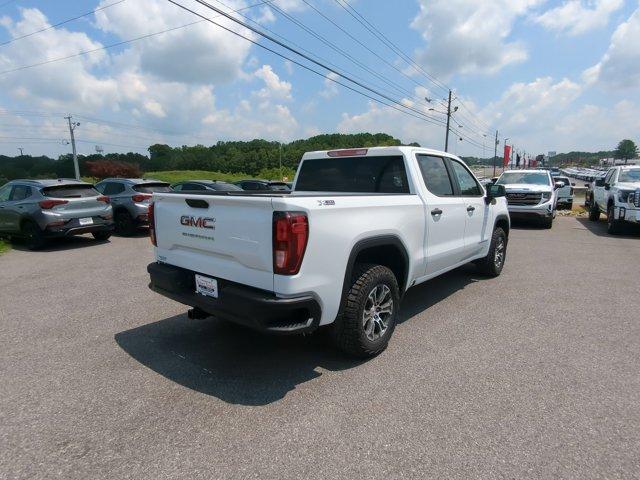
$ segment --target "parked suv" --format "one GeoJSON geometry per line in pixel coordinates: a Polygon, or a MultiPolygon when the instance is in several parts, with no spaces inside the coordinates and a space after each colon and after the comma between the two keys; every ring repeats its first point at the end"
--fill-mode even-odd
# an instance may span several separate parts
{"type": "Polygon", "coordinates": [[[95,188],[101,193],[109,198],[113,209],[115,224],[115,231],[120,234],[129,235],[135,232],[136,228],[148,225],[148,206],[154,192],[171,192],[169,183],[151,179],[141,179],[107,178],[96,184],[95,188]]]}
{"type": "Polygon", "coordinates": [[[234,183],[244,190],[253,190],[276,191],[290,191],[289,185],[285,182],[276,181],[260,180],[251,179],[249,180],[243,180],[234,183]]]}
{"type": "Polygon", "coordinates": [[[571,182],[569,178],[565,176],[555,176],[551,175],[555,183],[561,183],[564,185],[556,190],[557,200],[556,204],[558,208],[562,207],[572,211],[574,196],[574,188],[575,184],[571,182]]]}
{"type": "Polygon", "coordinates": [[[601,212],[607,214],[608,233],[613,234],[620,233],[625,222],[640,223],[640,166],[618,166],[609,169],[605,177],[594,181],[592,189],[592,200],[590,204],[589,219],[593,221],[599,220],[601,212]]]}
{"type": "Polygon", "coordinates": [[[495,183],[505,187],[509,213],[512,219],[538,219],[545,228],[552,228],[553,221],[556,215],[556,206],[557,199],[556,190],[561,187],[562,183],[555,183],[549,171],[535,170],[513,170],[504,172],[495,183]]]}
{"type": "Polygon", "coordinates": [[[181,192],[190,191],[242,191],[242,188],[234,184],[222,181],[210,180],[190,180],[173,184],[171,187],[172,190],[181,192]]]}
{"type": "Polygon", "coordinates": [[[60,179],[51,180],[12,180],[0,188],[0,233],[7,236],[24,238],[29,249],[38,249],[45,245],[47,238],[60,237],[90,233],[98,240],[108,240],[113,228],[113,214],[109,199],[101,194],[90,184],[74,180],[60,179]]]}

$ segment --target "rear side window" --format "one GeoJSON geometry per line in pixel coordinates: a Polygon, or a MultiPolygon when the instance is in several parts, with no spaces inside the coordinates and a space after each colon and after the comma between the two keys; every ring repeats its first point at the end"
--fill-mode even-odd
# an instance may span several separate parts
{"type": "Polygon", "coordinates": [[[17,201],[25,199],[31,196],[31,187],[22,185],[15,185],[11,194],[10,200],[17,201]]]}
{"type": "Polygon", "coordinates": [[[142,193],[165,193],[171,191],[170,185],[166,183],[154,183],[152,184],[142,184],[133,186],[133,190],[142,193]]]}
{"type": "Polygon", "coordinates": [[[56,198],[81,198],[98,196],[99,192],[90,185],[59,185],[61,186],[48,187],[42,188],[42,193],[44,196],[56,198]]]}
{"type": "Polygon", "coordinates": [[[417,155],[418,162],[426,187],[432,193],[439,196],[453,196],[453,190],[452,183],[443,158],[426,155],[417,155]]]}
{"type": "Polygon", "coordinates": [[[296,184],[296,191],[339,192],[370,193],[389,193],[396,194],[409,193],[409,188],[403,156],[370,156],[368,157],[352,157],[306,160],[302,164],[296,184]]]}
{"type": "Polygon", "coordinates": [[[108,183],[101,185],[101,190],[103,194],[108,196],[112,195],[116,195],[120,193],[124,192],[125,188],[124,184],[112,182],[108,182],[108,183]]]}

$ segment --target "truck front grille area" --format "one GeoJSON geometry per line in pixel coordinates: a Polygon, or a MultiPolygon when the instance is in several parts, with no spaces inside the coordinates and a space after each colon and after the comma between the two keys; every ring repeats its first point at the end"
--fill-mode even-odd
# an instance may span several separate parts
{"type": "Polygon", "coordinates": [[[507,201],[509,205],[518,206],[527,206],[538,205],[541,201],[542,197],[542,193],[507,193],[506,195],[507,201]]]}

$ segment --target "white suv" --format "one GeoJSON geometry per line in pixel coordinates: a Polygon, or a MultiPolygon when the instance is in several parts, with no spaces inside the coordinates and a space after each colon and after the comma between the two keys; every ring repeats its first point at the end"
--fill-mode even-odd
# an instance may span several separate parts
{"type": "Polygon", "coordinates": [[[495,183],[505,187],[509,213],[512,219],[535,219],[541,221],[544,228],[551,228],[556,215],[557,199],[556,190],[561,187],[562,183],[555,183],[548,171],[542,170],[511,170],[503,173],[495,183]]]}

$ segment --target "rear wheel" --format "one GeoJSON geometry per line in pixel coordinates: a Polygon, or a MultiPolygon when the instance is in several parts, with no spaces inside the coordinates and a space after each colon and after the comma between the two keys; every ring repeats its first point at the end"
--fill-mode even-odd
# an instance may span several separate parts
{"type": "Polygon", "coordinates": [[[620,233],[622,229],[622,222],[615,219],[615,210],[613,205],[609,205],[607,212],[607,232],[610,234],[615,235],[620,233]]]}
{"type": "Polygon", "coordinates": [[[343,310],[333,326],[333,335],[336,345],[348,354],[365,358],[374,356],[384,351],[395,328],[399,307],[399,290],[396,278],[392,271],[384,266],[368,264],[363,264],[356,267],[343,310]]]}
{"type": "Polygon", "coordinates": [[[506,259],[507,245],[507,235],[501,227],[497,227],[493,232],[488,255],[476,263],[477,267],[483,274],[494,277],[500,275],[506,259]]]}
{"type": "Polygon", "coordinates": [[[553,225],[553,222],[554,218],[552,217],[548,218],[546,218],[542,220],[542,227],[546,229],[551,229],[553,225]]]}
{"type": "Polygon", "coordinates": [[[110,231],[99,231],[97,232],[92,232],[92,235],[96,241],[104,241],[108,239],[109,239],[112,234],[110,231]]]}
{"type": "Polygon", "coordinates": [[[30,220],[26,220],[22,226],[22,233],[24,237],[27,248],[31,250],[37,250],[45,246],[46,240],[42,231],[36,223],[30,220]]]}
{"type": "Polygon", "coordinates": [[[115,229],[116,233],[123,235],[132,235],[135,230],[135,225],[133,219],[129,213],[125,211],[120,211],[115,214],[114,222],[115,220],[115,229]]]}

